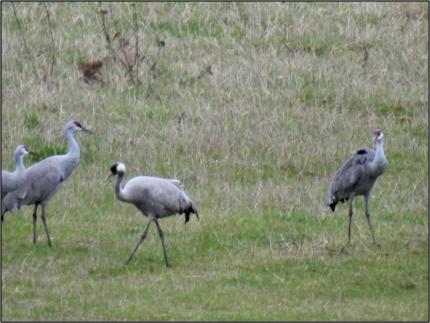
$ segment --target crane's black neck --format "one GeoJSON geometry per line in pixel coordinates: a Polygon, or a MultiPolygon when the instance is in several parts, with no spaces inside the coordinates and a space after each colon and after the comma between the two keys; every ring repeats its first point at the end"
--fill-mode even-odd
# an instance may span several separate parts
{"type": "Polygon", "coordinates": [[[121,183],[123,179],[124,175],[125,174],[121,172],[117,172],[116,175],[115,192],[116,195],[119,200],[126,201],[121,187],[121,183]]]}

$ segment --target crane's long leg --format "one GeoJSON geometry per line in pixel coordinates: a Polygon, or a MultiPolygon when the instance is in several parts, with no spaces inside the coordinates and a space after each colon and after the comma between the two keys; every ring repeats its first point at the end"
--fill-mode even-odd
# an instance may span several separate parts
{"type": "Polygon", "coordinates": [[[145,239],[150,225],[152,221],[150,220],[147,225],[144,231],[141,236],[141,237],[139,241],[136,245],[126,261],[125,264],[126,266],[129,263],[132,258],[134,254],[137,250],[140,245],[144,240],[145,239]]]}
{"type": "Polygon", "coordinates": [[[155,219],[154,221],[157,227],[159,233],[159,237],[160,237],[163,249],[164,256],[165,260],[166,267],[170,267],[169,263],[168,262],[166,248],[165,246],[164,235],[159,224],[157,220],[155,219]]]}
{"type": "Polygon", "coordinates": [[[36,244],[36,227],[37,215],[37,211],[38,205],[36,202],[33,214],[33,244],[36,244]]]}
{"type": "Polygon", "coordinates": [[[51,241],[48,230],[46,221],[45,212],[45,205],[42,205],[42,219],[44,226],[47,237],[48,243],[49,246],[52,247],[51,241]]]}
{"type": "Polygon", "coordinates": [[[350,201],[349,214],[348,212],[349,219],[348,236],[348,244],[350,243],[351,237],[351,226],[352,222],[353,208],[353,198],[351,198],[350,201]]]}
{"type": "Polygon", "coordinates": [[[368,202],[369,196],[367,195],[364,196],[365,202],[365,214],[368,222],[372,237],[373,242],[376,246],[376,241],[373,228],[372,225],[370,215],[368,206],[368,202]]]}

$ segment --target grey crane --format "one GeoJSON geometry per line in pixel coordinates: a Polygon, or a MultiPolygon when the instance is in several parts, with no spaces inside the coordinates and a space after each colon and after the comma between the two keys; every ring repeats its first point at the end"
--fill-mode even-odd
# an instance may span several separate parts
{"type": "Polygon", "coordinates": [[[351,236],[351,226],[353,211],[353,201],[356,196],[363,195],[365,202],[365,213],[372,237],[373,243],[377,244],[372,226],[368,203],[371,191],[378,177],[383,174],[389,162],[385,157],[383,145],[384,141],[384,135],[379,128],[373,132],[376,147],[375,151],[367,148],[359,150],[339,169],[334,178],[330,183],[329,190],[326,196],[326,204],[335,212],[336,205],[339,201],[343,203],[349,201],[349,212],[348,243],[350,242],[351,236]]]}
{"type": "Polygon", "coordinates": [[[80,152],[78,144],[73,135],[78,131],[84,131],[93,134],[90,130],[86,129],[77,121],[69,121],[64,128],[64,134],[68,143],[68,152],[63,155],[57,155],[51,156],[29,167],[25,173],[24,182],[18,189],[6,195],[2,205],[2,218],[6,212],[18,209],[22,205],[34,205],[33,220],[33,243],[36,243],[36,231],[37,211],[39,204],[42,208],[42,219],[47,237],[48,245],[52,246],[47,226],[45,212],[45,207],[49,201],[60,188],[64,182],[71,174],[78,164],[80,159],[80,152]]]}
{"type": "Polygon", "coordinates": [[[125,173],[125,165],[117,161],[110,169],[110,173],[107,178],[116,175],[115,194],[120,201],[133,204],[141,211],[143,215],[149,218],[149,221],[137,244],[132,251],[125,263],[127,265],[140,245],[146,237],[149,227],[152,222],[156,223],[163,250],[165,263],[166,267],[169,267],[163,232],[162,231],[158,219],[170,216],[176,214],[185,214],[185,223],[187,223],[192,212],[199,219],[197,208],[191,199],[185,192],[179,180],[147,176],[138,176],[129,180],[123,188],[120,187],[125,173]]]}
{"type": "Polygon", "coordinates": [[[21,144],[17,146],[16,150],[14,155],[16,164],[16,169],[12,172],[13,171],[2,170],[1,194],[1,198],[3,201],[4,196],[8,193],[16,190],[23,180],[25,171],[26,169],[23,160],[24,156],[28,154],[36,154],[28,150],[27,150],[25,146],[21,144]]]}

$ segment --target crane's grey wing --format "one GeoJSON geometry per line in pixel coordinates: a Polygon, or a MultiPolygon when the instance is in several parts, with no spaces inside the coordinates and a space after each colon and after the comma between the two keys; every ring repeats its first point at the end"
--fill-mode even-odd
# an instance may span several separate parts
{"type": "Polygon", "coordinates": [[[167,180],[163,181],[158,184],[156,188],[152,189],[148,192],[151,200],[153,200],[159,206],[158,213],[161,217],[167,215],[176,213],[181,214],[185,214],[185,223],[187,223],[190,217],[191,212],[192,213],[196,214],[196,217],[199,218],[197,209],[192,200],[182,188],[182,186],[177,186],[177,183],[172,183],[167,180]]]}
{"type": "Polygon", "coordinates": [[[64,179],[62,172],[58,169],[54,167],[46,171],[29,170],[26,175],[24,180],[24,184],[18,189],[18,198],[22,200],[24,204],[28,204],[36,202],[41,202],[49,198],[59,189],[64,179]]]}
{"type": "Polygon", "coordinates": [[[175,179],[166,179],[169,181],[180,189],[184,189],[184,186],[183,185],[179,180],[175,179]]]}
{"type": "Polygon", "coordinates": [[[354,189],[355,185],[357,185],[361,178],[363,174],[363,166],[354,164],[350,163],[352,164],[344,165],[348,167],[343,167],[338,173],[332,185],[332,191],[339,195],[344,195],[348,193],[354,189]]]}
{"type": "Polygon", "coordinates": [[[161,217],[171,214],[180,212],[182,191],[176,184],[170,181],[172,180],[146,176],[140,176],[131,179],[125,186],[124,189],[125,194],[127,194],[127,198],[135,204],[139,205],[146,213],[152,213],[161,217]]]}
{"type": "Polygon", "coordinates": [[[153,176],[140,176],[138,177],[146,180],[144,181],[162,181],[166,182],[166,181],[171,183],[178,187],[179,189],[183,189],[184,188],[182,183],[177,179],[173,178],[164,178],[153,176]]]}
{"type": "Polygon", "coordinates": [[[149,199],[155,203],[159,208],[159,215],[175,213],[180,211],[180,204],[181,190],[178,186],[174,184],[169,181],[159,181],[156,183],[152,183],[148,188],[147,194],[149,195],[149,199]]]}
{"type": "Polygon", "coordinates": [[[364,166],[366,162],[373,159],[375,155],[373,150],[367,149],[361,149],[352,155],[350,159],[345,163],[337,173],[334,180],[331,185],[331,191],[335,194],[345,195],[352,191],[357,184],[358,184],[364,173],[364,166]]]}

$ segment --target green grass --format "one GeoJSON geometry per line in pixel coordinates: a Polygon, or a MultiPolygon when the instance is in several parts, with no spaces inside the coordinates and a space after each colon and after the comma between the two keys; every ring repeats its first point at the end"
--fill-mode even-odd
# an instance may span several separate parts
{"type": "MultiPolygon", "coordinates": [[[[37,245],[32,244],[32,207],[7,215],[2,227],[2,320],[428,320],[428,48],[428,5],[415,3],[198,3],[163,3],[137,4],[139,51],[146,56],[140,63],[138,86],[125,75],[124,68],[109,56],[96,3],[48,3],[56,48],[52,84],[42,80],[51,65],[51,42],[44,6],[34,3],[15,3],[37,74],[33,70],[9,2],[2,6],[3,49],[2,84],[2,168],[14,169],[13,151],[21,142],[40,155],[24,157],[26,165],[68,149],[62,132],[66,122],[75,118],[97,135],[78,134],[82,162],[47,206],[47,219],[54,246],[49,249],[41,220],[37,224],[37,245]],[[180,178],[199,208],[200,222],[193,218],[184,226],[184,216],[161,220],[172,268],[165,269],[160,241],[154,226],[128,266],[122,265],[147,224],[145,219],[133,206],[119,202],[114,195],[114,180],[104,182],[111,165],[119,160],[127,165],[127,178],[140,174],[180,178]],[[323,203],[330,177],[355,150],[373,146],[371,131],[382,128],[389,167],[375,185],[369,207],[380,247],[372,245],[361,196],[355,202],[351,245],[347,245],[347,205],[340,204],[334,215],[323,203]],[[105,59],[100,73],[103,83],[84,83],[77,62],[105,59]]],[[[130,4],[102,3],[110,36],[116,31],[130,43],[125,51],[134,58],[134,35],[133,10],[130,4]]]]}

